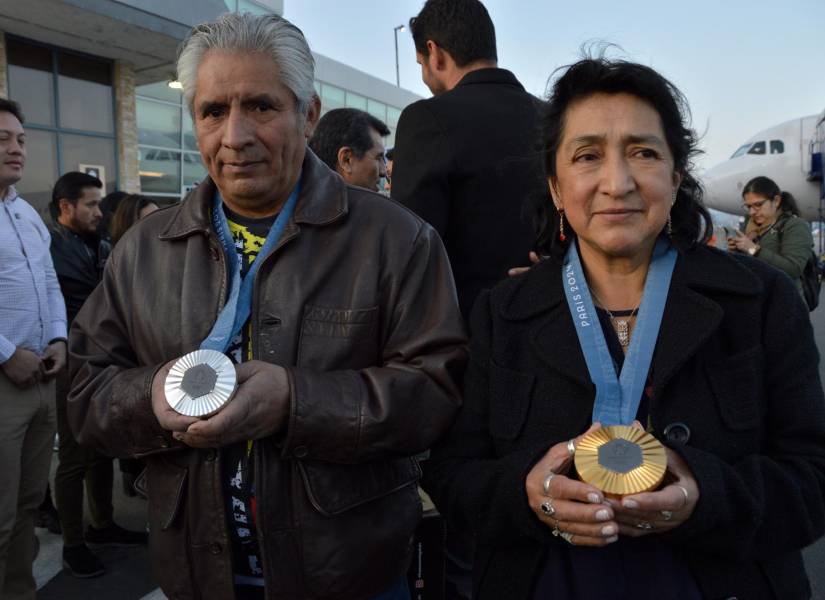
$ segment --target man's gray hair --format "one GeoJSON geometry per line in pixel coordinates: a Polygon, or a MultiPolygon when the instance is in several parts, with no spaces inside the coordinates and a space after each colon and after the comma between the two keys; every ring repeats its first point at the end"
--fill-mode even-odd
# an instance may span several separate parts
{"type": "Polygon", "coordinates": [[[183,87],[183,95],[193,117],[197,71],[206,52],[213,49],[231,52],[262,53],[272,58],[278,66],[280,81],[291,90],[296,99],[296,107],[300,115],[306,115],[309,106],[316,93],[314,87],[314,59],[304,36],[300,29],[287,20],[277,15],[258,16],[247,13],[225,13],[212,22],[203,23],[194,27],[178,49],[177,76],[183,87]]]}

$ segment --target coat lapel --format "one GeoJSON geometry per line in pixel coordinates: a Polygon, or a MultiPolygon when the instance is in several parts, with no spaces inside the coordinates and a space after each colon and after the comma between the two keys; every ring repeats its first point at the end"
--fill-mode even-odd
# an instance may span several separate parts
{"type": "MultiPolygon", "coordinates": [[[[654,393],[661,390],[686,362],[690,360],[718,328],[724,315],[721,307],[713,298],[715,294],[755,295],[761,293],[761,283],[741,262],[719,251],[700,247],[680,254],[675,268],[654,355],[652,372],[654,393]]],[[[560,263],[552,258],[531,269],[515,286],[509,288],[502,301],[501,316],[509,321],[536,320],[529,342],[539,358],[560,374],[588,385],[593,386],[563,294],[560,263]]]]}
{"type": "Polygon", "coordinates": [[[502,303],[501,316],[510,321],[536,320],[529,338],[531,346],[538,356],[553,369],[565,376],[587,385],[592,385],[574,327],[563,293],[561,278],[561,264],[553,259],[548,259],[533,268],[514,286],[510,288],[502,303]]]}
{"type": "Polygon", "coordinates": [[[751,296],[761,293],[761,282],[737,260],[723,252],[703,247],[698,248],[680,255],[673,276],[667,303],[653,359],[652,380],[654,395],[658,394],[683,365],[694,356],[718,328],[724,316],[723,309],[715,299],[719,294],[751,296]]]}

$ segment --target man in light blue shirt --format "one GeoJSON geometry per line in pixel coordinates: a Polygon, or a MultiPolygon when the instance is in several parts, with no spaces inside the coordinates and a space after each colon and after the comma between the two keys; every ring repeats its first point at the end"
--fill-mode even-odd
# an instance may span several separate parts
{"type": "Polygon", "coordinates": [[[0,468],[3,483],[0,495],[0,598],[27,599],[35,597],[36,587],[31,568],[34,557],[34,517],[45,490],[55,429],[55,387],[53,378],[66,363],[66,320],[65,307],[50,255],[50,236],[40,216],[27,202],[18,196],[14,186],[22,177],[26,158],[23,118],[17,103],[0,98],[0,468]]]}

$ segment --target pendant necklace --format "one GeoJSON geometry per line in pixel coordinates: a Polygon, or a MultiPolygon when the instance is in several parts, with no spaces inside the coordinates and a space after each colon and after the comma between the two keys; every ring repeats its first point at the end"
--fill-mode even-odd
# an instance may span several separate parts
{"type": "Polygon", "coordinates": [[[639,306],[631,310],[626,310],[611,312],[599,298],[595,294],[591,289],[591,295],[607,313],[616,332],[620,344],[625,351],[628,347],[630,342],[630,320],[635,316],[639,309],[639,306]],[[627,317],[625,318],[617,318],[619,317],[627,317]]]}

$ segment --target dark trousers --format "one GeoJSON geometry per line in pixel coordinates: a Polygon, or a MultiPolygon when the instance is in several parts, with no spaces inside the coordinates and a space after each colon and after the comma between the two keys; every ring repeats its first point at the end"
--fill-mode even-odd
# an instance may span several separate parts
{"type": "Polygon", "coordinates": [[[92,449],[78,444],[69,426],[67,418],[67,396],[69,388],[69,379],[68,372],[65,368],[57,377],[57,427],[59,435],[59,447],[58,451],[59,463],[55,477],[55,498],[65,546],[73,546],[83,543],[83,488],[85,480],[86,491],[92,525],[96,528],[105,528],[113,523],[112,487],[113,483],[112,459],[92,449]]]}

